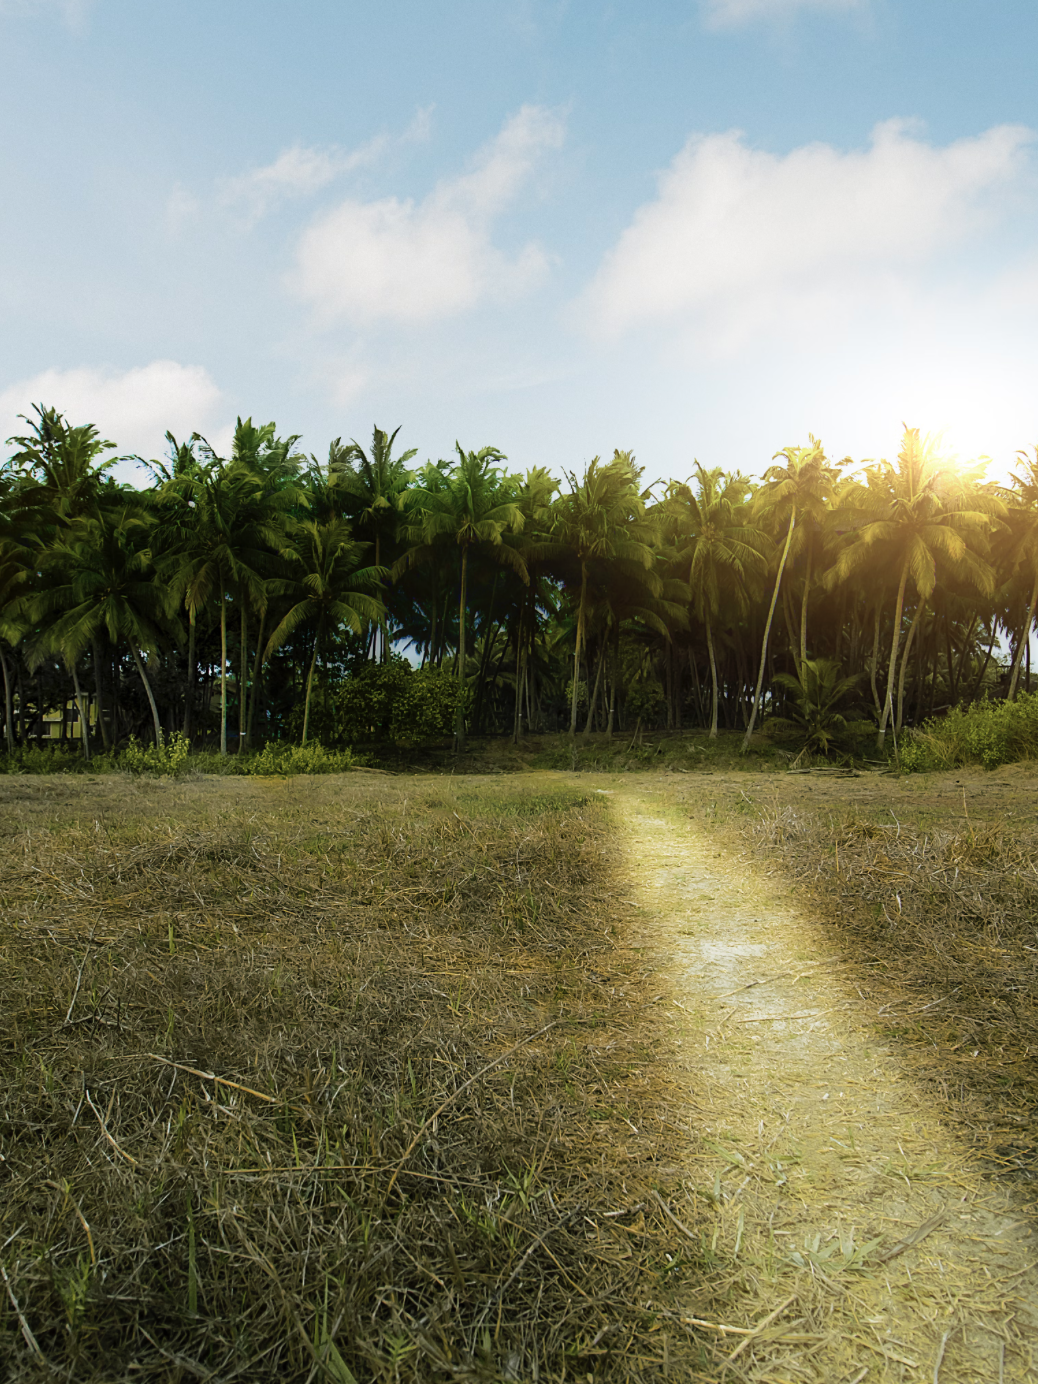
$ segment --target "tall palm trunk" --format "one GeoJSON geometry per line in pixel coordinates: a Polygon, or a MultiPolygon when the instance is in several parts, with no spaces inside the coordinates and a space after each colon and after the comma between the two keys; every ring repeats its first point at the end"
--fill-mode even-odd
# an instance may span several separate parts
{"type": "Polygon", "coordinates": [[[247,613],[243,602],[241,617],[241,633],[238,666],[238,720],[239,724],[237,752],[240,756],[244,749],[247,719],[247,613]]]}
{"type": "Polygon", "coordinates": [[[95,692],[98,725],[100,729],[103,748],[106,752],[111,748],[111,743],[102,692],[103,681],[102,677],[100,651],[98,643],[95,639],[91,646],[92,661],[94,674],[95,692]]]}
{"type": "Polygon", "coordinates": [[[1032,588],[1025,625],[1014,657],[1007,697],[1010,701],[1015,700],[1016,690],[1019,677],[1023,652],[1025,648],[1029,648],[1030,636],[1034,620],[1036,605],[1038,605],[1038,567],[1036,567],[1034,582],[1032,588]]]}
{"type": "Polygon", "coordinates": [[[0,666],[2,666],[5,697],[5,737],[8,754],[13,754],[15,749],[13,719],[13,698],[8,663],[1,647],[0,649],[0,666]]]}
{"type": "Polygon", "coordinates": [[[186,740],[190,741],[192,730],[194,692],[197,673],[197,660],[196,649],[197,633],[196,612],[193,606],[189,610],[189,626],[183,728],[183,734],[186,740]]]}
{"type": "Polygon", "coordinates": [[[265,630],[266,609],[262,609],[252,675],[252,681],[246,730],[246,741],[248,748],[253,744],[256,713],[263,665],[262,660],[263,637],[265,630]]]}
{"type": "Polygon", "coordinates": [[[719,691],[715,652],[712,631],[712,624],[708,614],[705,623],[712,684],[712,714],[708,739],[717,739],[718,731],[718,719],[719,691]]]}
{"type": "Polygon", "coordinates": [[[603,638],[602,648],[599,655],[593,692],[589,700],[588,714],[582,737],[584,744],[589,740],[598,697],[608,640],[603,638]]]}
{"type": "Polygon", "coordinates": [[[462,693],[465,685],[466,631],[467,562],[468,544],[462,544],[461,572],[459,598],[459,631],[457,677],[459,693],[456,712],[454,744],[455,752],[459,752],[464,748],[465,732],[465,719],[462,693]]]}
{"type": "Polygon", "coordinates": [[[152,712],[156,747],[161,749],[164,742],[157,705],[154,696],[140,653],[135,643],[131,643],[131,651],[152,712]]]}
{"type": "Polygon", "coordinates": [[[807,658],[807,637],[808,605],[813,566],[813,551],[809,541],[808,547],[807,568],[801,605],[800,628],[799,665],[797,671],[799,677],[803,676],[803,666],[807,658]]]}
{"type": "Polygon", "coordinates": [[[881,607],[877,600],[874,617],[873,643],[871,657],[868,665],[869,669],[871,690],[877,718],[882,714],[878,688],[878,665],[881,619],[881,607]]]}
{"type": "Polygon", "coordinates": [[[750,719],[741,747],[743,754],[748,750],[756,722],[761,699],[766,668],[767,652],[771,629],[784,571],[790,548],[796,519],[796,510],[795,505],[791,511],[786,539],[777,574],[771,602],[763,636],[759,671],[750,719]]]}
{"type": "Polygon", "coordinates": [[[227,630],[226,607],[226,594],[221,592],[220,619],[221,641],[221,727],[220,752],[222,756],[227,756],[227,630]]]}
{"type": "Polygon", "coordinates": [[[895,727],[897,732],[901,732],[903,720],[903,712],[906,677],[910,654],[925,606],[925,602],[921,599],[909,629],[901,662],[898,683],[897,713],[895,727]]]}
{"type": "Polygon", "coordinates": [[[312,689],[318,655],[320,628],[315,633],[314,648],[310,663],[306,686],[303,727],[301,744],[305,746],[307,742],[312,689]]]}
{"type": "Polygon", "coordinates": [[[85,760],[89,763],[91,759],[89,715],[88,707],[85,707],[78,676],[78,666],[74,661],[71,668],[75,698],[80,718],[82,747],[85,760]]]}
{"type": "Polygon", "coordinates": [[[888,668],[887,686],[877,739],[877,749],[882,750],[884,746],[887,725],[893,711],[893,691],[897,666],[898,652],[900,641],[900,630],[909,570],[907,557],[903,564],[896,601],[889,667],[888,668]]]}
{"type": "Polygon", "coordinates": [[[584,627],[587,584],[587,573],[586,564],[581,565],[581,588],[575,644],[571,701],[571,717],[569,733],[571,737],[575,737],[577,721],[578,701],[578,689],[584,627]]]}

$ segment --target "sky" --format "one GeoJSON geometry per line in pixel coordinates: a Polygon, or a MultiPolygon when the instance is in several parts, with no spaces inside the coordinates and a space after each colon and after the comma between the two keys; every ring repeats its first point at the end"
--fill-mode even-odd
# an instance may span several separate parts
{"type": "Polygon", "coordinates": [[[427,459],[494,444],[517,470],[580,471],[592,456],[632,448],[648,479],[687,477],[695,462],[760,476],[778,450],[819,436],[832,459],[894,457],[903,424],[942,434],[946,450],[966,462],[987,455],[997,476],[1038,441],[1038,118],[1033,73],[1038,17],[1031,0],[474,0],[278,3],[260,0],[0,0],[0,446],[35,402],[59,408],[72,423],[92,422],[125,453],[161,457],[168,428],[180,439],[197,430],[225,452],[237,415],[275,424],[320,459],[333,438],[368,440],[376,423],[427,459]]]}

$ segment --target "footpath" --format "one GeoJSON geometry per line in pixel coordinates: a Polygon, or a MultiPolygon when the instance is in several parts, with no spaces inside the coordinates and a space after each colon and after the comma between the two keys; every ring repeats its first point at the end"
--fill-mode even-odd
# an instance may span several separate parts
{"type": "Polygon", "coordinates": [[[711,1252],[730,1273],[731,1304],[725,1319],[700,1323],[729,1363],[719,1377],[759,1384],[817,1380],[830,1384],[990,1384],[1038,1379],[1038,1235],[1009,1187],[989,1178],[899,1067],[895,1051],[882,1040],[874,1009],[856,987],[855,964],[838,953],[839,935],[801,912],[787,888],[711,838],[645,783],[625,778],[599,779],[624,828],[634,894],[647,944],[670,977],[681,1074],[703,1148],[693,1156],[685,1184],[690,1205],[708,1199],[717,1228],[711,1252]]]}

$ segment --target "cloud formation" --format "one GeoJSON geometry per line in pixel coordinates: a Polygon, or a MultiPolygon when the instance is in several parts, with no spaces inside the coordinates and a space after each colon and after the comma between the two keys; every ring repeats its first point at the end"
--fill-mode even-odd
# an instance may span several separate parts
{"type": "Polygon", "coordinates": [[[283,151],[273,162],[223,181],[220,188],[220,200],[224,206],[244,213],[250,221],[256,221],[285,202],[313,195],[339,178],[361,168],[376,164],[394,144],[404,144],[425,139],[428,135],[431,109],[425,108],[418,111],[404,133],[396,138],[382,133],[353,151],[334,146],[319,148],[297,144],[283,151]]]}
{"type": "Polygon", "coordinates": [[[492,244],[492,225],[531,177],[546,152],[561,146],[564,130],[558,114],[529,104],[507,121],[498,136],[477,155],[469,172],[440,183],[422,202],[390,196],[370,203],[348,198],[308,227],[299,245],[293,283],[297,292],[327,319],[344,318],[361,325],[379,322],[422,323],[463,313],[485,298],[508,298],[522,293],[542,280],[549,263],[543,248],[529,242],[511,257],[492,244]]]}
{"type": "Polygon", "coordinates": [[[57,408],[71,424],[94,423],[102,436],[115,442],[120,453],[135,453],[149,459],[166,453],[164,434],[167,429],[183,440],[195,430],[204,431],[215,419],[222,393],[204,367],[161,359],[123,372],[83,366],[64,370],[50,369],[0,390],[0,439],[26,431],[19,414],[31,416],[33,403],[57,408]]]}
{"type": "Polygon", "coordinates": [[[692,137],[659,180],[659,196],[639,209],[613,249],[605,257],[581,304],[589,327],[614,338],[645,324],[666,324],[734,346],[755,331],[780,324],[794,327],[894,291],[939,256],[998,220],[1003,199],[1025,167],[1032,132],[1019,126],[1001,126],[939,148],[914,136],[905,122],[889,121],[876,126],[867,150],[844,152],[822,143],[803,146],[783,156],[749,148],[738,132],[692,137]]]}
{"type": "Polygon", "coordinates": [[[757,21],[777,21],[788,20],[801,11],[848,11],[862,7],[866,0],[702,0],[705,21],[708,27],[716,29],[739,27],[757,21]]]}

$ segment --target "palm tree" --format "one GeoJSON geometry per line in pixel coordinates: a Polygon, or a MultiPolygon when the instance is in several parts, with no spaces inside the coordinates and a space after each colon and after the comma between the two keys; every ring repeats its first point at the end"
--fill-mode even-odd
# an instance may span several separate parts
{"type": "Polygon", "coordinates": [[[642,575],[646,586],[654,596],[662,592],[662,581],[654,571],[656,529],[645,517],[645,496],[638,489],[641,472],[634,464],[633,453],[616,450],[611,461],[603,465],[597,456],[589,463],[582,481],[567,472],[571,490],[555,502],[552,531],[568,551],[580,575],[571,695],[570,736],[576,735],[580,664],[585,645],[588,615],[588,586],[592,563],[611,564],[620,572],[642,575]]]}
{"type": "MultiPolygon", "coordinates": [[[[414,447],[394,458],[392,449],[400,428],[389,434],[375,425],[369,454],[354,440],[345,447],[337,438],[329,449],[328,473],[331,488],[340,492],[346,517],[350,517],[358,536],[374,544],[374,566],[383,564],[383,542],[394,539],[399,518],[400,501],[413,477],[406,464],[418,454],[414,447]]],[[[381,649],[373,648],[375,661],[387,661],[389,654],[388,632],[384,617],[378,629],[381,637],[381,649]]]]}
{"type": "MultiPolygon", "coordinates": [[[[128,644],[151,710],[156,745],[162,747],[163,737],[158,708],[141,652],[156,652],[163,641],[162,625],[167,603],[150,567],[150,554],[145,544],[148,526],[142,515],[125,505],[119,512],[79,519],[69,532],[41,555],[41,564],[59,579],[26,599],[24,607],[31,621],[45,625],[29,654],[30,667],[37,666],[48,653],[58,653],[73,672],[86,649],[104,632],[113,645],[128,644]]],[[[76,686],[86,741],[87,723],[77,679],[76,686]]],[[[172,632],[179,633],[174,622],[172,632]]]]}
{"type": "Polygon", "coordinates": [[[1023,471],[1011,474],[1011,487],[1003,492],[1008,504],[1007,520],[1011,536],[1010,562],[1015,569],[1025,571],[1032,578],[1026,618],[1016,646],[1007,694],[1009,700],[1015,699],[1023,655],[1028,645],[1038,603],[1038,446],[1032,459],[1023,451],[1018,453],[1023,464],[1023,471]]]}
{"type": "MultiPolygon", "coordinates": [[[[786,534],[777,569],[775,582],[762,640],[759,669],[750,718],[742,745],[742,752],[748,751],[760,706],[772,623],[786,565],[792,548],[798,519],[806,515],[816,524],[823,522],[827,502],[831,497],[839,479],[837,469],[829,464],[820,442],[809,434],[810,445],[806,447],[788,447],[775,454],[775,460],[783,456],[786,464],[770,467],[765,474],[763,484],[754,497],[754,506],[760,522],[780,530],[785,525],[786,534]]],[[[810,572],[805,590],[802,622],[801,647],[806,657],[806,606],[810,580],[810,572]]]]}
{"type": "MultiPolygon", "coordinates": [[[[525,522],[514,479],[503,474],[496,464],[507,460],[494,446],[466,452],[456,443],[458,461],[451,467],[425,467],[417,486],[406,494],[406,511],[415,515],[417,521],[403,526],[403,541],[413,545],[398,560],[393,569],[394,579],[407,569],[434,559],[446,545],[456,545],[460,552],[460,575],[458,593],[459,634],[458,638],[457,675],[459,683],[464,683],[466,663],[467,587],[470,554],[476,550],[498,564],[512,569],[525,583],[530,579],[521,553],[502,541],[506,533],[521,531],[525,522]]],[[[455,746],[459,751],[464,745],[464,701],[459,696],[455,730],[455,746]]]]}
{"type": "Polygon", "coordinates": [[[745,501],[751,486],[740,474],[726,475],[719,467],[709,471],[695,462],[696,485],[671,483],[665,502],[675,518],[676,563],[688,582],[692,609],[705,628],[712,687],[712,708],[709,738],[717,738],[719,691],[712,625],[721,607],[722,595],[733,600],[741,615],[749,609],[749,583],[766,572],[766,562],[761,549],[759,531],[748,520],[745,501]]]}
{"type": "Polygon", "coordinates": [[[886,691],[877,736],[877,747],[882,750],[892,710],[906,593],[910,576],[920,604],[929,599],[935,589],[938,558],[943,558],[985,595],[994,592],[994,572],[975,548],[982,545],[993,520],[1005,513],[1005,504],[994,494],[955,476],[939,454],[937,439],[920,437],[918,428],[905,429],[896,467],[885,461],[865,470],[870,483],[862,492],[863,523],[830,572],[830,583],[846,580],[882,554],[898,574],[886,691]]]}
{"type": "Polygon", "coordinates": [[[341,519],[334,518],[323,524],[308,520],[299,524],[294,533],[289,559],[299,574],[288,580],[274,579],[270,584],[278,594],[292,596],[293,603],[268,639],[263,658],[268,658],[302,625],[313,625],[313,648],[306,684],[302,744],[307,742],[312,689],[319,649],[327,632],[343,625],[358,633],[365,624],[381,619],[385,608],[376,594],[385,570],[378,567],[359,568],[358,562],[366,545],[353,541],[349,524],[341,519]]]}

